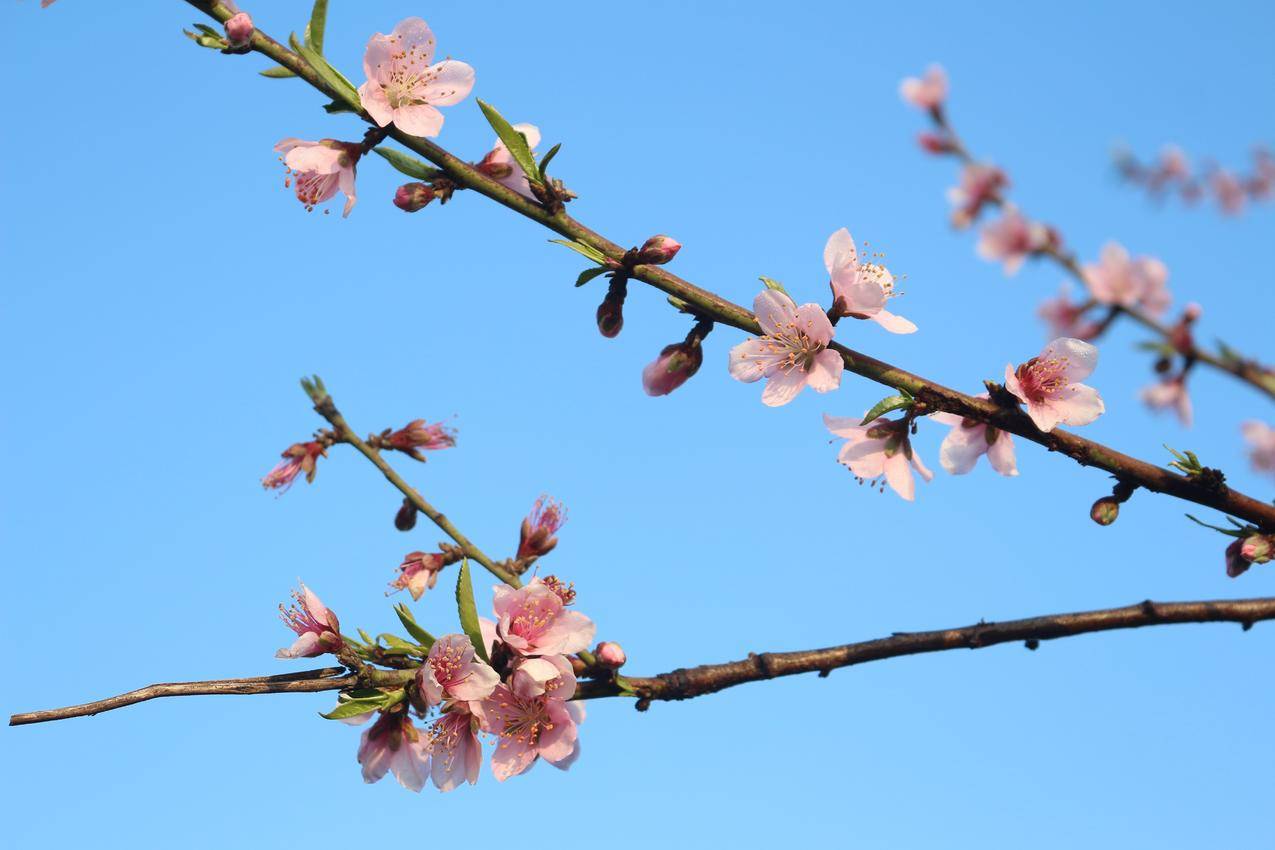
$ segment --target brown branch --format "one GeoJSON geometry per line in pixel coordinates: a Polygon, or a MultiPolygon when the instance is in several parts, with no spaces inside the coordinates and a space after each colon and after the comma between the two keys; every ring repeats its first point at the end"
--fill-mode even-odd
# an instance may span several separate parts
{"type": "MultiPolygon", "coordinates": [[[[1220,485],[1212,485],[1172,472],[1058,428],[1049,433],[1041,432],[1020,409],[1001,407],[992,401],[966,395],[834,342],[830,347],[841,353],[847,370],[887,386],[906,389],[933,411],[945,411],[994,425],[1003,430],[1066,455],[1081,464],[1103,469],[1121,480],[1234,515],[1265,529],[1275,529],[1275,506],[1220,485]]],[[[565,237],[586,244],[619,263],[626,250],[561,211],[552,212],[491,179],[429,140],[407,135],[391,125],[389,135],[405,147],[428,159],[457,184],[487,197],[565,237]]],[[[693,314],[755,334],[762,332],[753,313],[713,293],[700,288],[658,266],[635,265],[630,276],[683,301],[693,314]]],[[[356,103],[348,102],[297,55],[259,30],[252,37],[251,48],[281,64],[322,93],[344,103],[368,123],[375,123],[356,103]]],[[[185,0],[222,22],[230,13],[217,2],[185,0]]]]}
{"type": "Polygon", "coordinates": [[[1166,603],[1147,601],[1125,607],[1085,612],[1052,615],[995,623],[982,622],[961,628],[934,631],[896,633],[889,637],[815,650],[752,654],[738,661],[679,669],[650,678],[625,677],[620,684],[602,681],[582,683],[577,699],[621,695],[637,695],[641,709],[645,700],[682,700],[711,693],[744,683],[814,672],[824,675],[834,669],[901,656],[966,648],[977,649],[1008,642],[1025,641],[1029,649],[1035,649],[1041,641],[1112,630],[1169,624],[1217,622],[1237,622],[1246,630],[1255,622],[1275,619],[1275,597],[1251,599],[1166,603]]]}
{"type": "MultiPolygon", "coordinates": [[[[1275,371],[1251,359],[1232,356],[1226,357],[1216,355],[1192,343],[1184,347],[1181,340],[1173,340],[1172,329],[1144,312],[1132,307],[1117,307],[1116,312],[1103,323],[1102,330],[1106,330],[1115,318],[1123,314],[1173,345],[1190,362],[1204,363],[1213,368],[1231,375],[1261,392],[1269,398],[1275,399],[1275,371]]],[[[952,126],[945,110],[939,109],[928,112],[934,125],[945,135],[951,146],[951,153],[967,166],[978,162],[952,126]]],[[[1050,258],[1087,290],[1087,283],[1084,273],[1074,254],[1056,246],[1038,253],[1050,258]]],[[[991,196],[990,203],[1001,207],[1007,202],[999,192],[991,196]]]]}
{"type": "MultiPolygon", "coordinates": [[[[966,648],[974,649],[1021,640],[1034,650],[1040,641],[1111,630],[1184,623],[1237,622],[1246,630],[1256,622],[1275,619],[1275,597],[1250,599],[1167,603],[1147,601],[1125,607],[1085,612],[1059,614],[995,623],[984,622],[960,628],[923,632],[899,632],[885,638],[814,650],[753,654],[739,661],[685,668],[650,677],[623,677],[617,681],[581,681],[575,699],[588,699],[617,696],[636,696],[639,708],[645,708],[651,700],[682,700],[712,693],[741,684],[812,672],[824,675],[834,669],[910,655],[966,648]]],[[[83,705],[11,715],[10,726],[89,716],[159,697],[233,694],[306,693],[370,686],[403,686],[415,676],[415,670],[379,670],[365,667],[360,674],[347,674],[343,668],[326,668],[293,674],[195,682],[158,684],[83,705]]]]}

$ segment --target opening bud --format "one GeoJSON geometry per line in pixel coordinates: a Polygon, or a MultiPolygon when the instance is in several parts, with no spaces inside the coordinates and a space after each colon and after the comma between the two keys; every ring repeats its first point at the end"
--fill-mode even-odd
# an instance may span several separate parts
{"type": "Polygon", "coordinates": [[[622,647],[617,643],[606,641],[598,644],[593,652],[599,664],[613,670],[622,667],[627,661],[626,655],[622,647]]]}
{"type": "Polygon", "coordinates": [[[671,237],[664,235],[657,235],[648,239],[639,250],[637,261],[640,264],[665,264],[672,260],[680,250],[681,244],[671,237]]]}
{"type": "Polygon", "coordinates": [[[1115,522],[1119,514],[1119,501],[1110,495],[1099,499],[1092,505],[1090,514],[1093,521],[1102,526],[1108,526],[1115,522]]]}
{"type": "Polygon", "coordinates": [[[645,367],[642,374],[642,381],[645,392],[651,396],[661,396],[670,394],[696,373],[702,364],[703,358],[702,346],[697,343],[684,342],[669,345],[662,349],[657,359],[645,367]]]}
{"type": "Polygon", "coordinates": [[[251,17],[246,12],[238,12],[226,21],[224,26],[227,39],[232,48],[246,46],[255,30],[251,17]]]}
{"type": "Polygon", "coordinates": [[[430,185],[419,182],[403,184],[396,191],[393,201],[396,206],[406,212],[416,212],[428,205],[435,198],[435,191],[430,185]]]}
{"type": "Polygon", "coordinates": [[[1261,564],[1271,561],[1275,554],[1275,535],[1253,534],[1242,541],[1240,549],[1241,556],[1249,562],[1261,564]]]}

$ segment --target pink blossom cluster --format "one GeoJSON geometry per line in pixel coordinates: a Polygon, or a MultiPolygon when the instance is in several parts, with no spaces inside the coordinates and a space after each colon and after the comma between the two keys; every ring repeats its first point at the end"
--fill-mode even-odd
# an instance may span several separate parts
{"type": "Polygon", "coordinates": [[[1154,161],[1142,163],[1128,150],[1117,151],[1115,158],[1117,171],[1126,181],[1144,188],[1152,198],[1159,199],[1173,193],[1189,205],[1209,195],[1225,215],[1238,215],[1251,202],[1267,201],[1275,196],[1275,155],[1266,145],[1253,148],[1251,165],[1247,173],[1238,173],[1207,161],[1198,172],[1193,169],[1185,153],[1176,145],[1166,145],[1154,161]]]}
{"type": "MultiPolygon", "coordinates": [[[[550,577],[536,579],[517,589],[502,585],[495,587],[494,620],[479,621],[487,660],[480,657],[469,635],[449,634],[436,639],[411,684],[412,698],[383,711],[362,737],[357,755],[366,782],[376,782],[391,771],[402,786],[419,792],[429,778],[440,791],[450,791],[464,783],[476,784],[483,756],[483,735],[491,743],[491,770],[498,782],[525,772],[541,759],[565,771],[579,755],[578,727],[586,715],[582,704],[571,701],[578,685],[571,656],[589,648],[596,629],[590,618],[568,607],[575,596],[566,585],[550,577]]],[[[598,646],[616,667],[623,663],[623,652],[616,644],[598,646]]]]}

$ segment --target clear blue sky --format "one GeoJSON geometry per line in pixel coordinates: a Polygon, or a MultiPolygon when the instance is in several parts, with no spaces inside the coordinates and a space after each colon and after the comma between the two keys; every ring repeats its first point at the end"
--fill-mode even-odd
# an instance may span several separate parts
{"type": "MultiPolygon", "coordinates": [[[[668,399],[641,394],[640,368],[688,327],[652,290],[634,289],[620,338],[600,339],[592,318],[602,288],[572,289],[580,258],[544,242],[548,233],[474,196],[407,217],[388,202],[400,178],[377,160],[364,163],[354,215],[306,215],[288,192],[271,146],[279,137],[359,136],[354,118],[328,115],[300,83],[257,78],[263,60],[201,51],[179,34],[196,16],[181,3],[26,2],[0,7],[0,71],[7,82],[0,324],[3,496],[5,713],[83,701],[157,681],[299,670],[271,655],[290,638],[273,611],[300,575],[353,627],[382,631],[397,625],[382,592],[402,554],[441,538],[424,524],[407,536],[390,526],[398,500],[366,463],[342,450],[321,464],[317,481],[275,500],[257,484],[282,449],[319,425],[295,381],[317,371],[359,431],[455,415],[460,447],[403,470],[483,547],[511,553],[521,516],[543,490],[567,501],[571,518],[545,567],[576,581],[582,609],[627,649],[634,673],[992,619],[1160,600],[1271,594],[1270,568],[1227,580],[1218,536],[1188,524],[1181,504],[1138,494],[1107,530],[1086,515],[1110,481],[1020,443],[1021,478],[940,476],[910,504],[854,486],[818,417],[859,413],[885,393],[849,375],[839,392],[771,410],[725,373],[733,330],[714,331],[701,375],[668,399]]],[[[622,243],[667,231],[685,242],[676,272],[747,304],[760,273],[783,280],[800,301],[828,297],[820,250],[838,226],[879,248],[908,280],[898,309],[922,330],[896,338],[867,323],[842,325],[848,343],[968,391],[1039,349],[1043,332],[1032,312],[1061,274],[1036,264],[1008,282],[945,223],[952,164],[921,157],[911,141],[923,119],[898,101],[898,79],[941,60],[953,76],[952,113],[971,145],[1011,171],[1017,200],[1090,258],[1109,237],[1166,260],[1176,296],[1205,304],[1200,335],[1260,351],[1273,313],[1270,206],[1230,221],[1210,212],[1155,208],[1111,179],[1107,151],[1119,139],[1146,153],[1168,141],[1236,163],[1254,141],[1275,139],[1273,16],[1267,3],[1081,3],[1046,11],[1021,4],[672,3],[426,4],[333,0],[327,53],[358,82],[364,41],[412,13],[426,17],[446,52],[477,68],[476,94],[563,144],[556,168],[581,197],[572,212],[622,243]]],[[[390,781],[364,787],[354,760],[358,731],[317,718],[333,695],[183,699],[0,734],[0,800],[12,845],[150,847],[181,829],[186,848],[346,845],[387,830],[440,845],[532,829],[610,847],[809,844],[864,847],[1257,846],[1269,839],[1273,628],[1177,627],[912,658],[748,687],[638,715],[622,700],[590,704],[581,759],[568,776],[543,765],[501,787],[485,772],[477,788],[413,796],[390,781]]],[[[1197,428],[1148,414],[1134,399],[1148,366],[1124,327],[1105,341],[1095,383],[1110,411],[1085,433],[1151,460],[1167,459],[1161,443],[1194,449],[1238,486],[1269,498],[1272,486],[1245,468],[1237,422],[1272,415],[1271,404],[1220,376],[1196,376],[1197,428]]],[[[448,111],[441,144],[476,159],[492,138],[472,99],[448,111]]],[[[303,25],[308,2],[242,4],[276,36],[303,25]]],[[[455,615],[443,590],[416,607],[436,633],[455,615]]],[[[934,467],[943,428],[923,424],[917,448],[934,467]]]]}

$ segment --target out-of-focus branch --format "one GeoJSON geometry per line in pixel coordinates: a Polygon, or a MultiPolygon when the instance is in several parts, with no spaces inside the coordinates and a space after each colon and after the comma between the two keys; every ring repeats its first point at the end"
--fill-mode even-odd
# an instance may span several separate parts
{"type": "MultiPolygon", "coordinates": [[[[1275,597],[1253,599],[1164,603],[1146,601],[1125,607],[1085,612],[1057,614],[1003,622],[981,622],[967,627],[923,632],[899,632],[885,638],[813,650],[753,654],[739,661],[685,668],[650,677],[630,677],[580,682],[575,699],[588,699],[617,696],[637,696],[637,707],[644,710],[652,700],[685,700],[746,683],[811,672],[827,675],[833,669],[903,656],[957,649],[977,649],[1008,642],[1025,641],[1029,649],[1036,649],[1040,641],[1111,630],[1184,623],[1235,622],[1247,629],[1255,622],[1275,619],[1275,597]]],[[[227,694],[307,693],[363,687],[400,687],[413,679],[416,670],[382,670],[365,667],[357,675],[340,668],[326,668],[285,675],[193,682],[158,684],[105,699],[76,706],[11,715],[9,723],[14,726],[92,715],[160,697],[227,694]]]]}

